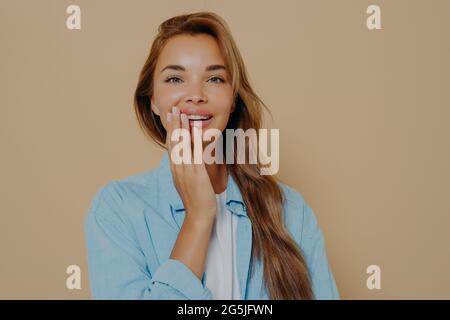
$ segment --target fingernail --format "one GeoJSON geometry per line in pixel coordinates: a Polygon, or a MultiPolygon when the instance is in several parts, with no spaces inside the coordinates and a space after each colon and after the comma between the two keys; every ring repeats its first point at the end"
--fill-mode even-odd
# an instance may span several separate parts
{"type": "Polygon", "coordinates": [[[178,110],[176,106],[173,106],[172,108],[172,112],[173,114],[177,114],[178,112],[178,110]]]}
{"type": "Polygon", "coordinates": [[[168,112],[166,117],[168,122],[171,122],[172,118],[172,114],[169,112],[168,112]]]}
{"type": "Polygon", "coordinates": [[[181,115],[181,120],[182,122],[186,122],[187,120],[187,115],[183,113],[181,115]]]}

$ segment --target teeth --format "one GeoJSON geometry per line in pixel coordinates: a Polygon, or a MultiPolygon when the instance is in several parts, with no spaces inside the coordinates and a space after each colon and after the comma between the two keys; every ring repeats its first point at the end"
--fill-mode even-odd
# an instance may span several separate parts
{"type": "Polygon", "coordinates": [[[187,116],[189,120],[205,120],[211,117],[208,116],[196,115],[189,115],[187,116]]]}

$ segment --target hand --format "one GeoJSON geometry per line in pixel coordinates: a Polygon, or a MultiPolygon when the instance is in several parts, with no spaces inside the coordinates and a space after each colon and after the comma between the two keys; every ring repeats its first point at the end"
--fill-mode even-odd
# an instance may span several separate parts
{"type": "Polygon", "coordinates": [[[200,164],[194,164],[193,157],[193,152],[191,148],[192,143],[189,141],[188,156],[190,160],[190,164],[181,163],[177,164],[172,161],[171,156],[174,142],[171,141],[172,132],[178,128],[186,129],[190,138],[194,135],[190,131],[189,120],[185,114],[180,114],[178,107],[173,107],[171,112],[167,113],[167,128],[166,144],[169,155],[171,171],[176,188],[183,202],[186,212],[186,218],[195,222],[206,222],[211,223],[214,219],[216,214],[217,208],[215,193],[211,183],[210,179],[206,170],[204,161],[200,164]]]}

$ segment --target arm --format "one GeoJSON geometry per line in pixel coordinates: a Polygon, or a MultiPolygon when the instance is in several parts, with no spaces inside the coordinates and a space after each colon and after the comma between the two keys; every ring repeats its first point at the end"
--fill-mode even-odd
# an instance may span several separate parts
{"type": "Polygon", "coordinates": [[[324,237],[321,231],[314,213],[312,209],[305,203],[304,206],[302,234],[301,242],[303,250],[305,254],[306,260],[309,268],[313,291],[316,299],[327,300],[340,299],[334,278],[327,259],[324,237]]]}
{"type": "MultiPolygon", "coordinates": [[[[172,136],[176,129],[182,129],[191,138],[189,121],[185,113],[180,114],[180,110],[174,105],[171,113],[167,113],[167,131],[166,142],[170,161],[173,180],[176,188],[183,202],[186,212],[185,218],[181,229],[171,254],[170,258],[179,260],[186,265],[201,279],[204,272],[204,266],[210,238],[217,210],[215,194],[210,178],[203,161],[200,165],[194,163],[190,146],[185,150],[189,163],[172,163],[173,142],[177,140],[172,140],[177,135],[172,136]]],[[[197,128],[192,128],[193,132],[197,128]]]]}
{"type": "Polygon", "coordinates": [[[170,258],[181,261],[193,271],[199,279],[201,279],[205,268],[205,262],[211,233],[213,224],[213,221],[201,221],[191,220],[187,214],[182,226],[171,254],[170,258]]]}
{"type": "Polygon", "coordinates": [[[202,285],[201,281],[185,264],[178,260],[170,258],[161,264],[152,275],[148,268],[146,258],[141,250],[132,228],[123,218],[108,205],[96,198],[92,207],[85,220],[85,226],[89,273],[91,290],[93,299],[147,299],[151,300],[170,299],[195,299],[202,300],[213,299],[210,290],[202,285]]]}

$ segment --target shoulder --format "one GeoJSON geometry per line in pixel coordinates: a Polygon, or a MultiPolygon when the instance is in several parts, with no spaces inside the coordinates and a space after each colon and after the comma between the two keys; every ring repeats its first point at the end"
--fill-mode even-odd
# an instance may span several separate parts
{"type": "Polygon", "coordinates": [[[280,187],[283,193],[284,199],[284,205],[296,207],[298,209],[303,209],[303,208],[306,204],[305,200],[301,193],[300,193],[292,187],[284,183],[278,182],[278,184],[280,187]]]}
{"type": "Polygon", "coordinates": [[[149,170],[123,178],[111,180],[100,186],[94,194],[88,209],[88,215],[95,215],[107,219],[115,218],[114,216],[134,213],[147,206],[154,206],[157,198],[158,185],[157,170],[154,168],[149,170]]]}
{"type": "Polygon", "coordinates": [[[300,245],[305,239],[315,235],[320,231],[317,221],[316,215],[301,193],[286,184],[278,182],[283,194],[283,214],[285,225],[300,245]]]}

